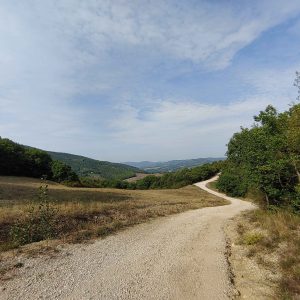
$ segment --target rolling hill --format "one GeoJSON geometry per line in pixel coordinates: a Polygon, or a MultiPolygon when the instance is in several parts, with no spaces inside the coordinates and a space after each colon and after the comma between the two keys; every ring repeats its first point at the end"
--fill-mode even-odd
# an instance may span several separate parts
{"type": "Polygon", "coordinates": [[[138,167],[130,166],[125,164],[115,163],[105,161],[101,161],[77,155],[65,153],[46,151],[52,158],[52,159],[61,161],[72,167],[73,170],[81,177],[97,177],[107,179],[120,179],[120,180],[132,177],[138,172],[142,172],[138,167]]]}
{"type": "Polygon", "coordinates": [[[175,171],[182,168],[188,168],[198,166],[203,164],[225,159],[224,157],[220,158],[213,158],[209,157],[207,158],[188,159],[186,160],[174,160],[162,162],[153,162],[149,161],[135,162],[125,162],[126,165],[129,165],[143,170],[149,173],[161,173],[175,171]]]}

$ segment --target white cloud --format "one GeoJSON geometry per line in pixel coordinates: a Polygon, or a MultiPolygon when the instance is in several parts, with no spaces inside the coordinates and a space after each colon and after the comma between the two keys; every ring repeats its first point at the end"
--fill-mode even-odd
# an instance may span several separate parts
{"type": "MultiPolygon", "coordinates": [[[[158,149],[170,151],[172,142],[178,149],[174,156],[180,156],[181,149],[186,148],[186,156],[196,153],[200,147],[220,153],[216,138],[220,138],[219,144],[225,144],[232,131],[238,129],[241,123],[266,104],[267,93],[256,99],[241,100],[229,105],[205,105],[191,100],[146,102],[142,97],[136,109],[132,103],[137,93],[147,95],[147,87],[152,92],[148,75],[155,70],[166,81],[169,73],[175,73],[192,65],[198,70],[215,70],[226,68],[239,50],[250,44],[265,31],[300,13],[299,0],[282,1],[245,1],[242,6],[233,1],[150,1],[68,0],[54,1],[48,0],[0,1],[0,135],[8,136],[24,143],[59,150],[87,151],[82,142],[90,134],[89,146],[99,150],[102,146],[109,152],[115,142],[139,144],[149,146],[152,142],[162,146],[158,149]],[[111,114],[104,117],[104,121],[115,118],[115,112],[109,112],[106,106],[120,105],[124,106],[111,128],[103,127],[91,128],[92,118],[97,118],[102,110],[111,114]],[[113,141],[108,140],[96,142],[101,135],[109,136],[108,129],[113,130],[113,141]],[[97,97],[97,107],[85,105],[90,95],[97,97]],[[167,75],[160,73],[160,67],[170,70],[167,75]],[[127,106],[122,103],[130,100],[127,106]]],[[[142,148],[145,152],[144,158],[154,150],[142,148]]],[[[259,89],[258,79],[252,85],[259,89]]]]}
{"type": "MultiPolygon", "coordinates": [[[[272,1],[268,0],[248,2],[243,5],[215,3],[208,1],[195,2],[153,1],[103,1],[62,1],[55,5],[37,5],[37,11],[45,14],[46,9],[53,12],[49,14],[58,34],[68,38],[78,44],[78,35],[88,49],[82,49],[92,55],[104,55],[116,47],[146,47],[147,51],[154,52],[184,60],[188,60],[205,65],[210,68],[225,68],[237,52],[257,38],[261,33],[293,16],[297,15],[300,11],[299,1],[293,0],[287,2],[282,0],[272,1]]],[[[45,20],[45,26],[49,26],[45,20]]]]}
{"type": "MultiPolygon", "coordinates": [[[[249,96],[231,103],[222,105],[218,104],[203,104],[199,102],[183,100],[177,101],[166,100],[156,101],[152,108],[146,110],[135,107],[128,104],[120,108],[116,114],[116,119],[111,121],[110,125],[112,129],[112,138],[118,143],[124,145],[129,145],[143,149],[143,153],[136,155],[141,155],[141,159],[147,157],[155,159],[158,155],[162,159],[178,159],[182,158],[182,152],[187,157],[198,157],[200,152],[204,156],[219,156],[224,154],[226,150],[226,146],[233,133],[240,130],[240,126],[249,127],[254,123],[253,116],[270,104],[282,110],[288,109],[288,104],[292,101],[284,87],[281,91],[281,94],[276,94],[276,89],[272,95],[282,96],[274,99],[267,93],[259,93],[253,96],[249,96]]],[[[259,82],[265,77],[261,74],[257,78],[258,82],[262,85],[267,82],[271,85],[276,82],[274,76],[270,83],[267,76],[263,82],[259,82]]],[[[276,83],[280,82],[279,76],[276,83]]]]}
{"type": "Polygon", "coordinates": [[[257,113],[259,109],[263,109],[269,104],[268,99],[262,98],[253,98],[240,102],[234,103],[227,105],[205,105],[200,103],[188,101],[162,101],[154,108],[145,112],[142,112],[138,109],[128,105],[122,108],[117,116],[116,120],[112,121],[110,125],[114,132],[112,137],[120,143],[136,146],[149,146],[147,155],[151,156],[151,152],[155,152],[159,151],[165,155],[165,157],[180,158],[180,154],[183,151],[191,156],[197,156],[200,150],[205,155],[220,155],[221,151],[225,152],[225,145],[232,134],[239,129],[241,125],[248,126],[253,123],[252,116],[257,113]],[[139,116],[143,113],[143,118],[139,116]]]}
{"type": "Polygon", "coordinates": [[[297,93],[297,89],[293,85],[295,78],[295,73],[300,67],[300,61],[296,62],[293,67],[288,66],[284,68],[281,67],[277,68],[272,67],[267,69],[261,68],[262,69],[256,68],[249,68],[247,72],[241,74],[241,78],[252,86],[252,94],[269,99],[269,102],[274,104],[279,110],[283,110],[287,109],[287,105],[292,103],[296,101],[297,93]]]}

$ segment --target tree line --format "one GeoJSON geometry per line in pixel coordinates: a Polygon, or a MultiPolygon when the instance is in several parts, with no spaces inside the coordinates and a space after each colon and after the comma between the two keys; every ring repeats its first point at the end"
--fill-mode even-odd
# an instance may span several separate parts
{"type": "Polygon", "coordinates": [[[190,168],[186,168],[173,172],[166,173],[159,177],[152,175],[147,176],[144,178],[135,182],[129,182],[118,179],[107,179],[92,177],[80,177],[73,171],[71,167],[63,162],[57,160],[53,160],[47,152],[37,149],[21,145],[12,141],[9,139],[0,137],[0,175],[5,176],[20,176],[40,178],[44,178],[69,185],[81,187],[115,188],[124,189],[160,189],[179,188],[211,177],[218,173],[223,163],[222,161],[204,164],[198,167],[190,168]]]}
{"type": "Polygon", "coordinates": [[[254,117],[255,124],[250,128],[241,128],[240,132],[234,134],[228,145],[226,164],[223,166],[222,173],[217,184],[217,188],[226,193],[233,196],[244,196],[250,193],[255,193],[261,196],[264,205],[269,207],[280,206],[287,206],[292,207],[295,211],[300,211],[300,104],[294,104],[286,111],[279,113],[276,108],[270,105],[254,117]]]}
{"type": "Polygon", "coordinates": [[[5,176],[22,176],[38,178],[46,178],[58,182],[79,182],[79,179],[76,173],[67,165],[62,162],[52,159],[50,155],[44,151],[33,148],[23,146],[14,142],[9,139],[0,137],[0,175],[5,176]]]}
{"type": "Polygon", "coordinates": [[[186,168],[173,172],[166,173],[161,176],[157,176],[151,175],[145,177],[135,182],[129,182],[118,180],[101,180],[93,178],[81,178],[81,182],[84,186],[91,187],[108,188],[131,189],[140,189],[144,190],[149,189],[174,189],[179,188],[204,180],[208,179],[217,174],[220,170],[223,164],[223,161],[218,161],[216,162],[204,164],[200,166],[192,168],[186,168]]]}

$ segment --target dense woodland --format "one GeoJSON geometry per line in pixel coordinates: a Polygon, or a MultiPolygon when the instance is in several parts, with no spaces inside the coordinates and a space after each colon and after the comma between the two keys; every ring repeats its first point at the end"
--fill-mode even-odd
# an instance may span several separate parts
{"type": "Polygon", "coordinates": [[[264,205],[269,207],[278,206],[287,206],[292,207],[295,211],[300,211],[300,104],[294,104],[289,110],[279,114],[273,106],[269,106],[254,117],[255,123],[251,128],[241,128],[240,132],[234,134],[228,145],[227,157],[227,161],[223,168],[217,187],[221,190],[233,196],[244,196],[250,193],[260,194],[262,196],[264,205]]]}
{"type": "Polygon", "coordinates": [[[21,176],[50,179],[59,182],[78,182],[79,179],[76,173],[67,165],[62,162],[53,160],[47,152],[33,148],[26,147],[16,143],[8,139],[0,137],[0,175],[9,176],[21,176]]]}

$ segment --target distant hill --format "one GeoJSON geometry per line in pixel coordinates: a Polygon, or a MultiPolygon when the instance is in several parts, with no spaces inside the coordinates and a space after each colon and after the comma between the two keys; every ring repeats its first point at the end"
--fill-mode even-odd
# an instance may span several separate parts
{"type": "Polygon", "coordinates": [[[135,162],[125,162],[126,165],[129,165],[143,170],[149,173],[161,173],[175,171],[182,168],[188,168],[198,166],[203,164],[225,159],[224,157],[218,158],[213,158],[209,157],[207,158],[188,159],[186,160],[174,160],[163,162],[153,162],[149,161],[135,162]]]}
{"type": "Polygon", "coordinates": [[[101,161],[89,158],[82,156],[65,153],[46,151],[52,158],[52,159],[61,161],[72,167],[73,170],[81,177],[97,177],[107,179],[120,179],[120,180],[128,178],[135,176],[136,173],[141,172],[139,168],[131,166],[125,164],[115,163],[105,161],[101,161]]]}

